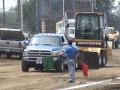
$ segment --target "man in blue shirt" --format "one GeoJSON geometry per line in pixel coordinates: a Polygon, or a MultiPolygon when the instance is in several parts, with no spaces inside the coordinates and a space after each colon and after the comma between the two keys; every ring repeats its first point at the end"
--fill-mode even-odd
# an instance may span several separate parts
{"type": "Polygon", "coordinates": [[[75,82],[75,67],[76,57],[78,53],[78,51],[77,47],[73,46],[72,44],[72,40],[69,40],[68,45],[66,48],[65,55],[66,53],[67,59],[68,68],[70,76],[70,81],[68,82],[73,83],[75,82]]]}

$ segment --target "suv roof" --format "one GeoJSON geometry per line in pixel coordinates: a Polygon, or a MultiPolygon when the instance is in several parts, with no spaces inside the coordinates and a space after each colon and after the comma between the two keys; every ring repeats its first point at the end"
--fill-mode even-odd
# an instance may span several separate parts
{"type": "Polygon", "coordinates": [[[37,36],[44,36],[42,35],[47,36],[64,36],[64,34],[60,34],[52,33],[41,33],[34,35],[37,36]]]}
{"type": "Polygon", "coordinates": [[[21,29],[17,29],[7,28],[0,28],[0,31],[21,31],[21,29]]]}
{"type": "Polygon", "coordinates": [[[114,27],[108,27],[108,29],[114,29],[114,27]]]}

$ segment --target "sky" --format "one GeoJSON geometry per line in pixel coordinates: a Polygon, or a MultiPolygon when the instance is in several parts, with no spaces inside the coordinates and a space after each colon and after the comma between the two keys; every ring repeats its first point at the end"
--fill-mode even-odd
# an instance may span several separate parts
{"type": "MultiPolygon", "coordinates": [[[[11,8],[12,7],[16,7],[17,5],[17,0],[5,0],[5,10],[7,10],[11,8]]],[[[2,11],[3,5],[3,0],[0,0],[0,11],[2,11]]]]}
{"type": "MultiPolygon", "coordinates": [[[[5,0],[5,9],[6,11],[12,7],[16,7],[17,5],[17,0],[5,0]]],[[[3,0],[0,0],[0,11],[2,11],[3,5],[3,0]]],[[[115,0],[115,6],[118,4],[119,0],[115,0]]]]}
{"type": "Polygon", "coordinates": [[[119,1],[120,1],[120,0],[115,0],[115,6],[117,6],[119,1]]]}

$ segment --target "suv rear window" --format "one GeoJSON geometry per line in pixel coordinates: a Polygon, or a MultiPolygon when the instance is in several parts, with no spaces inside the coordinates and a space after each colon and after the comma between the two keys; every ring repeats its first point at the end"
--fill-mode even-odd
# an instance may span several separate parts
{"type": "Polygon", "coordinates": [[[0,34],[0,39],[3,40],[10,40],[21,41],[25,39],[23,33],[20,31],[1,31],[0,34]]]}

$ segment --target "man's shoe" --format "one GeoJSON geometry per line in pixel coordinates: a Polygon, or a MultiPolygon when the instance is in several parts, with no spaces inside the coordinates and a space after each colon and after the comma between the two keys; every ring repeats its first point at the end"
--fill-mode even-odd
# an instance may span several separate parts
{"type": "Polygon", "coordinates": [[[75,81],[71,80],[67,83],[75,83],[73,82],[75,81]]]}

